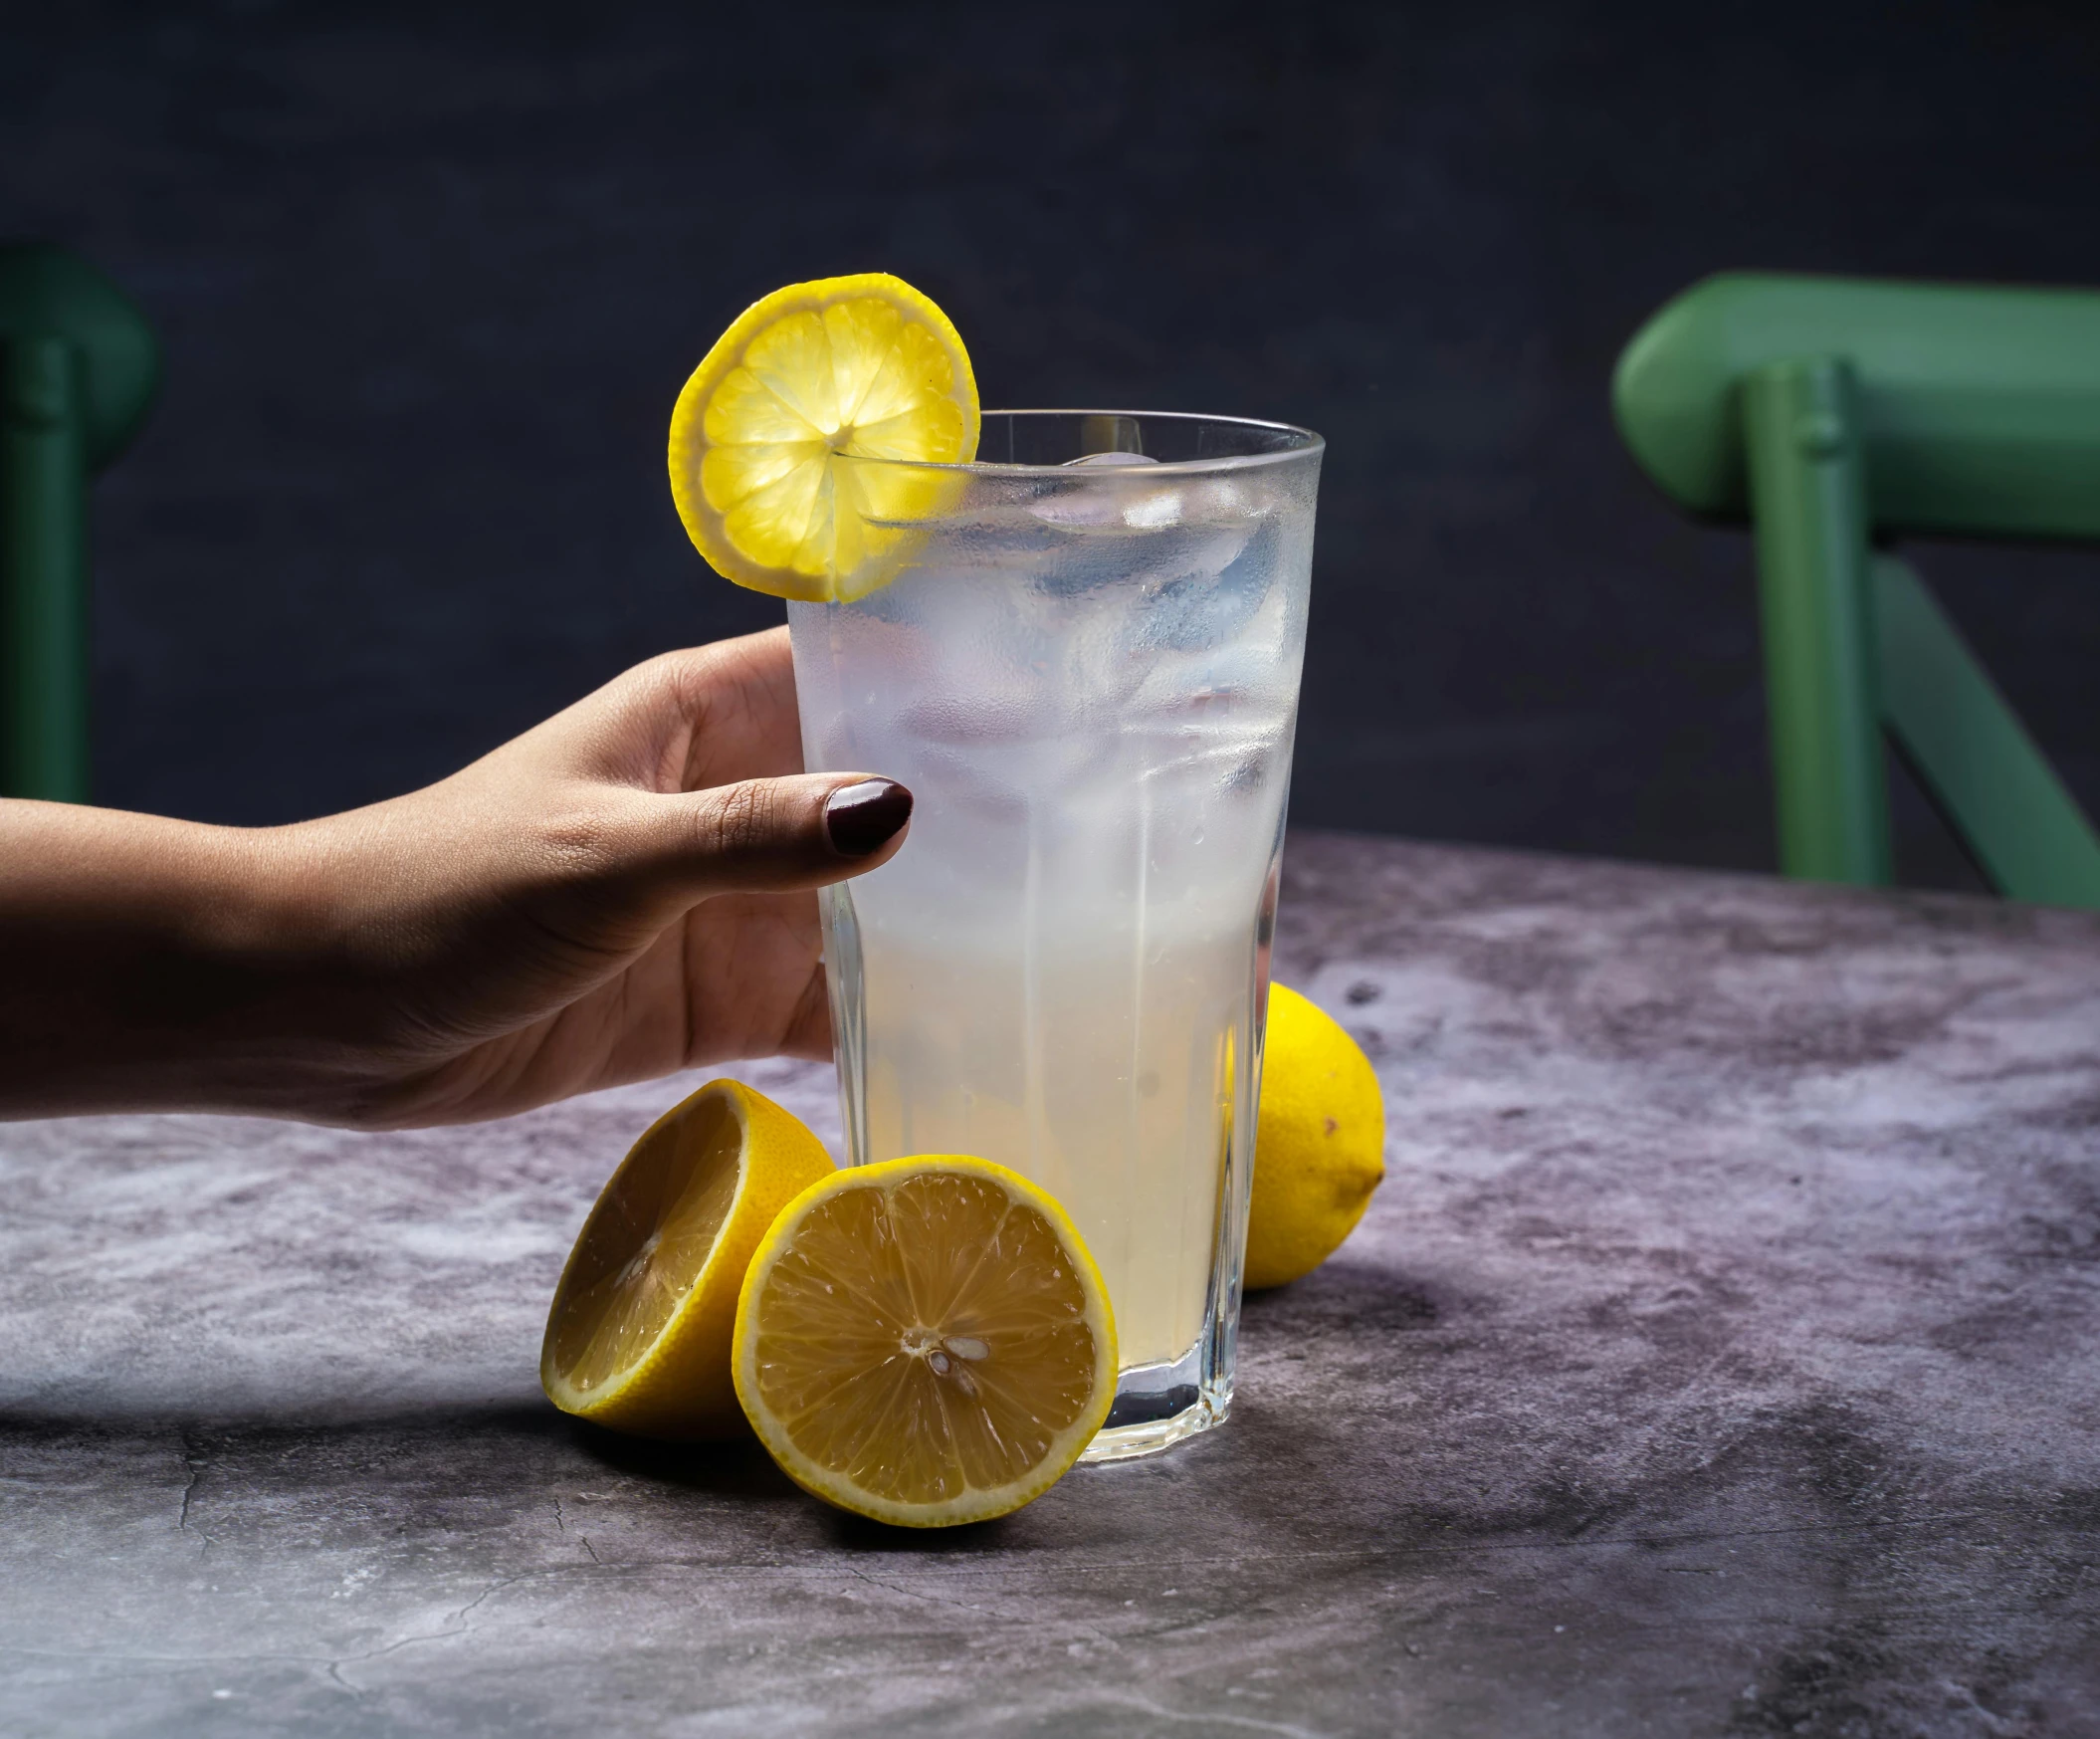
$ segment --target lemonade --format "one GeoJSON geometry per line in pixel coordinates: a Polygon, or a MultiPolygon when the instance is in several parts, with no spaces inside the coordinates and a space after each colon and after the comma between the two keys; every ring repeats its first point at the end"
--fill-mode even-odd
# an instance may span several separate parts
{"type": "Polygon", "coordinates": [[[1147,1452],[1217,1421],[1228,1408],[1260,1061],[1260,1016],[1305,628],[1320,441],[1302,430],[1200,417],[986,413],[976,465],[945,469],[836,458],[844,498],[920,503],[916,518],[874,521],[896,572],[856,601],[789,604],[807,766],[896,777],[916,793],[912,833],[894,861],[822,895],[850,1163],[862,1165],[920,1153],[970,1153],[1018,1171],[1061,1200],[1098,1262],[1116,1312],[1122,1363],[1116,1402],[1092,1458],[1147,1452]]]}

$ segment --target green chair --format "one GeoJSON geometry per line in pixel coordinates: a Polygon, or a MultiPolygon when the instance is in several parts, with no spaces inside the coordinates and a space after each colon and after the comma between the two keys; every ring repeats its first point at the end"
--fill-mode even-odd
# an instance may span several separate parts
{"type": "Polygon", "coordinates": [[[89,586],[87,481],[120,454],[144,421],[160,372],[157,342],[144,317],[105,276],[64,250],[40,245],[0,246],[0,794],[86,802],[90,792],[91,604],[89,586]]]}
{"type": "Polygon", "coordinates": [[[1881,732],[1884,728],[1997,891],[2025,901],[2100,908],[2100,838],[1913,568],[1884,548],[1901,532],[2018,539],[2100,539],[2100,293],[1727,273],[1696,285],[1659,310],[1623,350],[1613,378],[1613,407],[1620,434],[1645,472],[1677,504],[1699,516],[1755,524],[1781,862],[1787,875],[1867,885],[1890,881],[1889,821],[1881,732]]]}

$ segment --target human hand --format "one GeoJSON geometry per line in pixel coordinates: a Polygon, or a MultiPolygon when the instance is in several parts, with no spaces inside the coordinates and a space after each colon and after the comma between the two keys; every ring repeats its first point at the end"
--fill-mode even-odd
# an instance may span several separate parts
{"type": "MultiPolygon", "coordinates": [[[[120,981],[145,922],[149,1018],[122,1017],[84,1072],[52,1049],[29,1081],[0,1070],[0,1099],[18,1114],[138,1104],[251,1110],[374,1128],[499,1117],[577,1092],[742,1055],[828,1055],[830,1036],[813,889],[883,863],[900,844],[912,800],[902,786],[861,774],[802,774],[788,639],[783,629],[654,659],[445,780],[394,800],[287,828],[239,831],[31,804],[30,860],[54,855],[32,837],[77,822],[119,889],[127,850],[163,866],[128,904],[158,921],[75,911],[90,970],[62,1001],[58,1048],[96,1046],[96,981],[120,981]]],[[[20,876],[0,880],[0,961],[52,950],[26,933],[20,876]]]]}

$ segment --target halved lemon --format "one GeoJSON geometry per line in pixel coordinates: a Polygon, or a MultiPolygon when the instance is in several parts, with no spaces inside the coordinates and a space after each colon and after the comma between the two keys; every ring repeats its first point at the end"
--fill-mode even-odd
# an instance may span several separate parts
{"type": "Polygon", "coordinates": [[[932,1528],[1006,1514],[1039,1496],[1070,1467],[1105,1420],[1117,1383],[1116,1335],[1106,1287],[1072,1222],[1051,1196],[1009,1170],[975,1158],[935,1154],[842,1171],[804,1191],[783,1212],[750,1264],[737,1307],[734,1362],[735,1390],[749,1420],[782,1468],[806,1490],[840,1507],[889,1523],[932,1528]]]}
{"type": "Polygon", "coordinates": [[[755,303],[725,332],[687,381],[674,407],[669,440],[670,484],[681,519],[700,551],[727,579],[772,595],[803,600],[852,599],[888,582],[910,550],[916,525],[938,513],[953,493],[953,476],[924,469],[972,460],[979,434],[979,404],[967,353],[951,323],[930,299],[892,275],[862,274],[788,286],[755,303]]]}
{"type": "Polygon", "coordinates": [[[578,1235],[552,1299],[542,1350],[541,1381],[547,1395],[561,1410],[618,1429],[648,1435],[688,1438],[741,1433],[742,1423],[731,1376],[731,1345],[738,1291],[753,1252],[783,1205],[834,1167],[822,1144],[791,1114],[739,1082],[717,1079],[682,1101],[645,1131],[605,1186],[578,1235]]]}

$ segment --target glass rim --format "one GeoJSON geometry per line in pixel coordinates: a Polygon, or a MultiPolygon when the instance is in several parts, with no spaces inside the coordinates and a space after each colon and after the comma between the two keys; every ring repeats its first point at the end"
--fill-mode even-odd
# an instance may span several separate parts
{"type": "Polygon", "coordinates": [[[1301,460],[1324,452],[1325,440],[1313,430],[1275,420],[1191,412],[1047,407],[980,411],[980,422],[993,417],[1114,417],[1140,421],[1224,424],[1285,434],[1296,438],[1293,445],[1266,452],[1170,461],[1155,461],[1142,467],[1082,467],[1070,461],[1053,464],[987,461],[936,462],[836,453],[832,457],[858,465],[889,466],[929,472],[978,476],[1064,478],[1112,475],[1125,478],[1138,471],[1147,478],[1227,471],[1301,460]]]}

